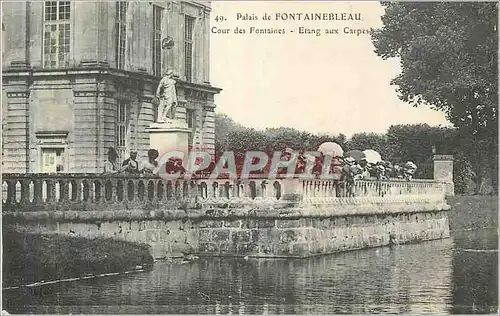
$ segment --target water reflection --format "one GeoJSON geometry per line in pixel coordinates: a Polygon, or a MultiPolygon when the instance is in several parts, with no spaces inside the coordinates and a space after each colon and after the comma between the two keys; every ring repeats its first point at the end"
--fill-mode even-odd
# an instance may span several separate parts
{"type": "Polygon", "coordinates": [[[492,252],[489,258],[479,255],[475,257],[466,252],[459,252],[452,239],[402,246],[394,249],[384,248],[366,250],[301,260],[258,260],[210,259],[184,264],[169,264],[159,261],[150,272],[123,277],[105,278],[42,288],[22,295],[14,292],[4,292],[4,308],[10,312],[56,313],[157,314],[173,313],[182,314],[266,314],[381,313],[447,313],[464,311],[455,306],[470,305],[473,298],[475,304],[486,308],[496,302],[496,267],[497,253],[492,252]],[[493,284],[495,290],[490,294],[493,284]]]}

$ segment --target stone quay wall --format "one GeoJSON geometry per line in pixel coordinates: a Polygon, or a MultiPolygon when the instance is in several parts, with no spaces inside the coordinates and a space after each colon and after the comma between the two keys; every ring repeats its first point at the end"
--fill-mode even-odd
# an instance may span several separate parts
{"type": "Polygon", "coordinates": [[[149,244],[154,258],[192,254],[207,256],[304,257],[388,245],[394,237],[401,244],[449,237],[448,206],[445,199],[446,183],[437,181],[357,181],[353,196],[329,180],[278,179],[271,181],[262,179],[236,180],[215,180],[201,179],[173,182],[151,177],[102,176],[85,174],[49,175],[39,174],[4,174],[3,225],[9,225],[20,231],[76,235],[89,238],[108,237],[149,244]]]}

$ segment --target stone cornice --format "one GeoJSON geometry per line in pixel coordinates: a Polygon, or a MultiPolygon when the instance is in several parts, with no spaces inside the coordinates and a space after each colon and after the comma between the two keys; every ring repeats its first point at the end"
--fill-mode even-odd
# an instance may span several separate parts
{"type": "MultiPolygon", "coordinates": [[[[131,84],[135,81],[135,84],[149,83],[156,86],[162,77],[153,76],[143,72],[135,72],[109,68],[103,67],[81,67],[79,68],[55,69],[23,69],[22,71],[14,69],[2,69],[2,76],[7,79],[12,78],[28,77],[33,78],[55,77],[62,76],[95,76],[119,78],[124,80],[131,84]]],[[[182,89],[209,93],[210,94],[219,94],[223,89],[206,84],[191,83],[180,80],[177,80],[177,86],[182,89]]]]}

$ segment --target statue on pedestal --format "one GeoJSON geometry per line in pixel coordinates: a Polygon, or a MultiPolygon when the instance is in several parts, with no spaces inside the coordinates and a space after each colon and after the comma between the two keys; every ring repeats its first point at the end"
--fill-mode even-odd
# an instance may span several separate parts
{"type": "Polygon", "coordinates": [[[173,70],[168,70],[165,76],[161,80],[157,88],[156,97],[159,103],[158,108],[156,122],[159,123],[171,123],[175,120],[175,116],[177,101],[176,86],[176,81],[173,77],[173,70]]]}

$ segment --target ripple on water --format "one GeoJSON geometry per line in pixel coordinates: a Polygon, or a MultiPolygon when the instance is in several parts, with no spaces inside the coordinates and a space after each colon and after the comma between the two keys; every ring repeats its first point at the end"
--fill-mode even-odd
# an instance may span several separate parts
{"type": "MultiPolygon", "coordinates": [[[[3,302],[6,310],[12,313],[40,313],[169,314],[222,314],[235,313],[244,314],[351,313],[448,313],[454,311],[454,306],[487,306],[496,304],[497,290],[496,286],[498,253],[482,253],[457,251],[457,240],[449,239],[418,244],[389,248],[372,249],[301,260],[253,260],[243,263],[228,259],[201,259],[188,265],[169,264],[165,262],[157,262],[152,271],[130,275],[95,279],[47,286],[43,290],[4,291],[3,302]]],[[[475,244],[464,236],[468,245],[475,244]]]]}

